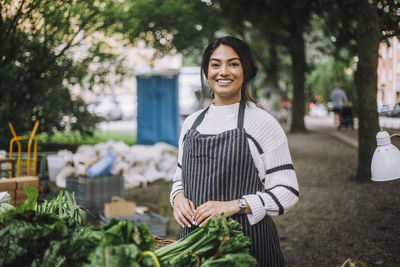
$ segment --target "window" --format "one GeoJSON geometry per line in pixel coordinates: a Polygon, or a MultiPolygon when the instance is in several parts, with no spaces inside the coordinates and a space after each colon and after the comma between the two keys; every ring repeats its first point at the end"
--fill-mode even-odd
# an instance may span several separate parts
{"type": "Polygon", "coordinates": [[[380,82],[382,83],[386,82],[386,73],[385,69],[382,69],[380,77],[380,82]]]}

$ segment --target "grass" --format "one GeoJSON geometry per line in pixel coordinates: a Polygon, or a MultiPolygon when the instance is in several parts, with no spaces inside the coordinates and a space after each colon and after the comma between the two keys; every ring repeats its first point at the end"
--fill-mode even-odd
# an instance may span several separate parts
{"type": "Polygon", "coordinates": [[[120,141],[124,141],[127,145],[132,145],[136,144],[136,136],[125,132],[104,132],[96,131],[93,136],[84,136],[65,133],[58,133],[52,136],[48,136],[47,134],[42,134],[36,135],[36,139],[41,143],[56,143],[77,144],[81,145],[84,144],[92,145],[111,140],[120,141]]]}

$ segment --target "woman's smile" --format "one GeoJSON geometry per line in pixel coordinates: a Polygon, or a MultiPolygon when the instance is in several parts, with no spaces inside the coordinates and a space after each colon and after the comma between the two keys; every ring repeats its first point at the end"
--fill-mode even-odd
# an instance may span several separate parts
{"type": "Polygon", "coordinates": [[[234,81],[232,80],[222,79],[218,79],[220,80],[217,80],[218,84],[222,86],[224,86],[228,85],[232,82],[234,81]]]}

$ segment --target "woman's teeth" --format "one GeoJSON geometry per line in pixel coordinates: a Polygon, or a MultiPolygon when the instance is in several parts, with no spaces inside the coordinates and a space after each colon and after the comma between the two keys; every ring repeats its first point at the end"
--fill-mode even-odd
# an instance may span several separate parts
{"type": "Polygon", "coordinates": [[[231,82],[233,80],[217,80],[217,82],[223,84],[227,84],[231,82]]]}

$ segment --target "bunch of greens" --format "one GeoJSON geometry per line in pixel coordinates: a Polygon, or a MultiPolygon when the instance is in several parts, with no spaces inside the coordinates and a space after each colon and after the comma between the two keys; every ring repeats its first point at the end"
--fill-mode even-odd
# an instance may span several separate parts
{"type": "Polygon", "coordinates": [[[68,225],[72,226],[76,224],[82,225],[83,221],[82,212],[81,208],[77,205],[74,193],[70,194],[67,190],[66,192],[60,191],[59,195],[54,199],[49,200],[44,200],[44,202],[36,207],[36,212],[40,214],[48,213],[52,213],[58,215],[58,217],[66,221],[68,225]]]}
{"type": "Polygon", "coordinates": [[[228,264],[232,266],[257,266],[257,261],[249,253],[250,238],[244,235],[242,231],[242,226],[237,222],[230,218],[226,218],[222,215],[217,215],[212,218],[205,226],[198,228],[182,239],[169,245],[155,251],[157,256],[164,266],[227,266],[228,264]]]}
{"type": "Polygon", "coordinates": [[[145,251],[153,251],[155,247],[155,242],[147,225],[143,224],[139,227],[133,225],[128,219],[120,220],[112,219],[109,223],[105,225],[100,229],[93,227],[78,227],[71,233],[68,239],[58,240],[52,241],[49,248],[45,252],[43,259],[42,266],[139,266],[156,266],[158,261],[152,257],[152,254],[145,251]]]}
{"type": "Polygon", "coordinates": [[[26,185],[25,189],[29,199],[16,209],[5,213],[0,220],[0,266],[160,266],[153,252],[155,248],[155,242],[147,225],[135,226],[128,220],[119,220],[113,219],[107,224],[100,228],[93,226],[86,226],[82,224],[82,212],[76,204],[74,197],[66,193],[62,193],[55,199],[38,206],[35,201],[38,195],[37,190],[26,185]]]}

